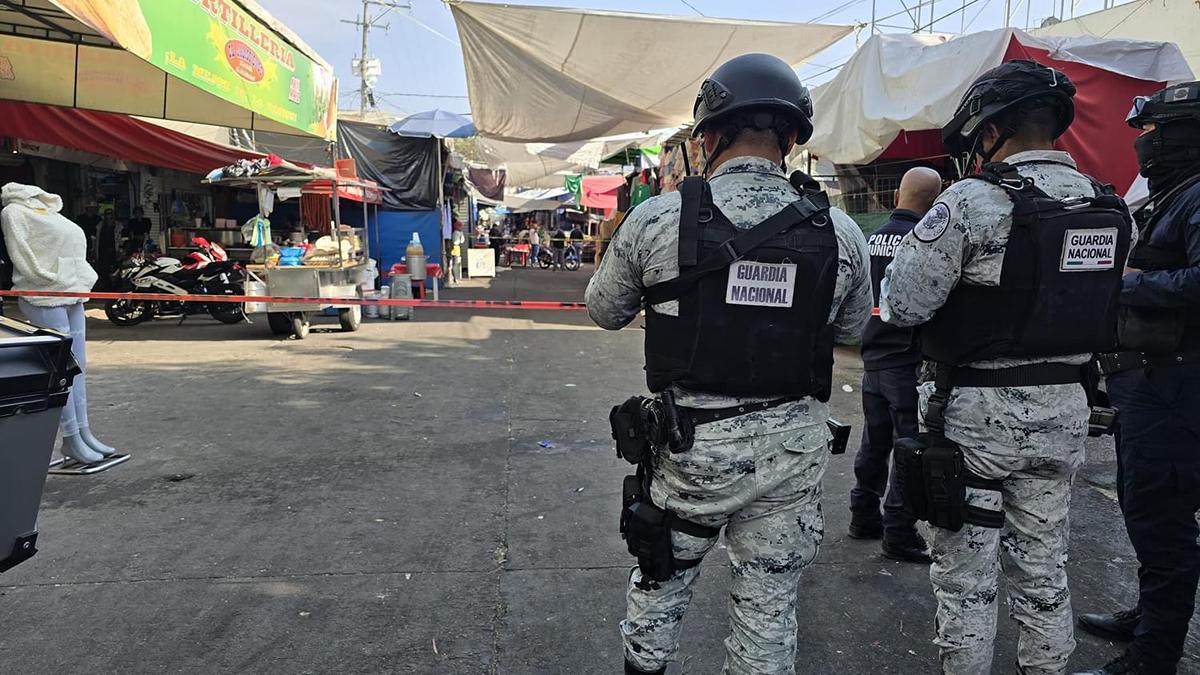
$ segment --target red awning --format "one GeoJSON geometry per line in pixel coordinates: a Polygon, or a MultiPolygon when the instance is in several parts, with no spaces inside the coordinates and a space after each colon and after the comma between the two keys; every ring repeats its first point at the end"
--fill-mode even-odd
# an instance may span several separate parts
{"type": "MultiPolygon", "coordinates": [[[[361,180],[361,184],[350,185],[338,184],[338,198],[358,202],[364,201],[369,204],[382,204],[382,190],[373,182],[361,180]]],[[[302,186],[302,194],[308,194],[332,196],[332,180],[319,180],[302,186]]]]}
{"type": "Polygon", "coordinates": [[[582,193],[581,206],[603,209],[614,209],[617,205],[617,193],[619,188],[625,184],[625,178],[621,176],[583,176],[582,181],[582,193]]]}
{"type": "Polygon", "coordinates": [[[0,136],[61,146],[127,161],[205,175],[215,167],[228,165],[239,159],[255,159],[265,156],[258,153],[234,149],[205,141],[125,115],[4,100],[0,100],[0,136]]]}

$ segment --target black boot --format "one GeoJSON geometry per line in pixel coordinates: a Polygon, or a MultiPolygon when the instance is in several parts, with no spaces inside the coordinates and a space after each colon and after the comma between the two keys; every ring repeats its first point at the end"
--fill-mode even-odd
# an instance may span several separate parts
{"type": "Polygon", "coordinates": [[[914,532],[911,536],[897,537],[884,536],[881,545],[882,552],[885,557],[893,560],[923,564],[931,564],[932,560],[927,551],[927,545],[922,537],[914,532]]]}
{"type": "Polygon", "coordinates": [[[1144,667],[1141,663],[1135,660],[1126,653],[1114,659],[1098,669],[1083,671],[1075,675],[1149,675],[1150,671],[1144,667]]]}
{"type": "Polygon", "coordinates": [[[852,516],[848,531],[848,536],[853,539],[862,540],[877,540],[882,538],[883,534],[883,528],[880,520],[857,519],[852,516]]]}
{"type": "Polygon", "coordinates": [[[643,671],[627,660],[624,661],[624,675],[665,675],[666,667],[661,668],[655,671],[643,671]]]}
{"type": "Polygon", "coordinates": [[[1134,631],[1140,620],[1140,612],[1136,609],[1128,609],[1109,614],[1082,614],[1077,617],[1077,623],[1080,628],[1089,633],[1114,640],[1128,642],[1134,640],[1134,631]]]}

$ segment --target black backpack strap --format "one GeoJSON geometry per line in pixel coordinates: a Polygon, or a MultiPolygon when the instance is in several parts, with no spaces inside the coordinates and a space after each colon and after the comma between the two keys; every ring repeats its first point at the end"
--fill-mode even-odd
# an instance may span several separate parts
{"type": "Polygon", "coordinates": [[[681,273],[678,277],[646,288],[644,292],[645,301],[651,305],[678,299],[704,276],[728,267],[747,253],[781,232],[800,223],[806,222],[827,212],[828,206],[820,207],[808,196],[802,196],[758,225],[724,242],[719,249],[691,268],[685,269],[681,256],[680,265],[681,273]]]}
{"type": "Polygon", "coordinates": [[[700,211],[706,206],[711,209],[711,194],[706,180],[701,176],[689,176],[684,178],[679,188],[681,201],[678,259],[681,268],[694,266],[697,262],[699,246],[700,211]]]}

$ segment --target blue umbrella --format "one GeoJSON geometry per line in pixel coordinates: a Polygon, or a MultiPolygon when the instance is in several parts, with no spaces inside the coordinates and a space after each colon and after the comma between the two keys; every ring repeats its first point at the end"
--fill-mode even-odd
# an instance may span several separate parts
{"type": "Polygon", "coordinates": [[[467,117],[438,109],[417,113],[396,122],[388,127],[389,131],[404,136],[418,137],[463,138],[475,136],[476,132],[475,126],[467,117]]]}

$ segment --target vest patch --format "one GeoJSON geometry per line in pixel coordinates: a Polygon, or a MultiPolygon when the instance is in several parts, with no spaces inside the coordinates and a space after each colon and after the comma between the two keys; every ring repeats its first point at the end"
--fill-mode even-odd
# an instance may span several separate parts
{"type": "Polygon", "coordinates": [[[731,264],[729,268],[725,303],[732,304],[787,308],[792,306],[798,265],[790,263],[763,263],[743,260],[731,264]]]}
{"type": "Polygon", "coordinates": [[[1119,234],[1118,228],[1106,228],[1102,229],[1070,229],[1065,232],[1059,271],[1065,272],[1110,270],[1114,268],[1119,234]]]}

